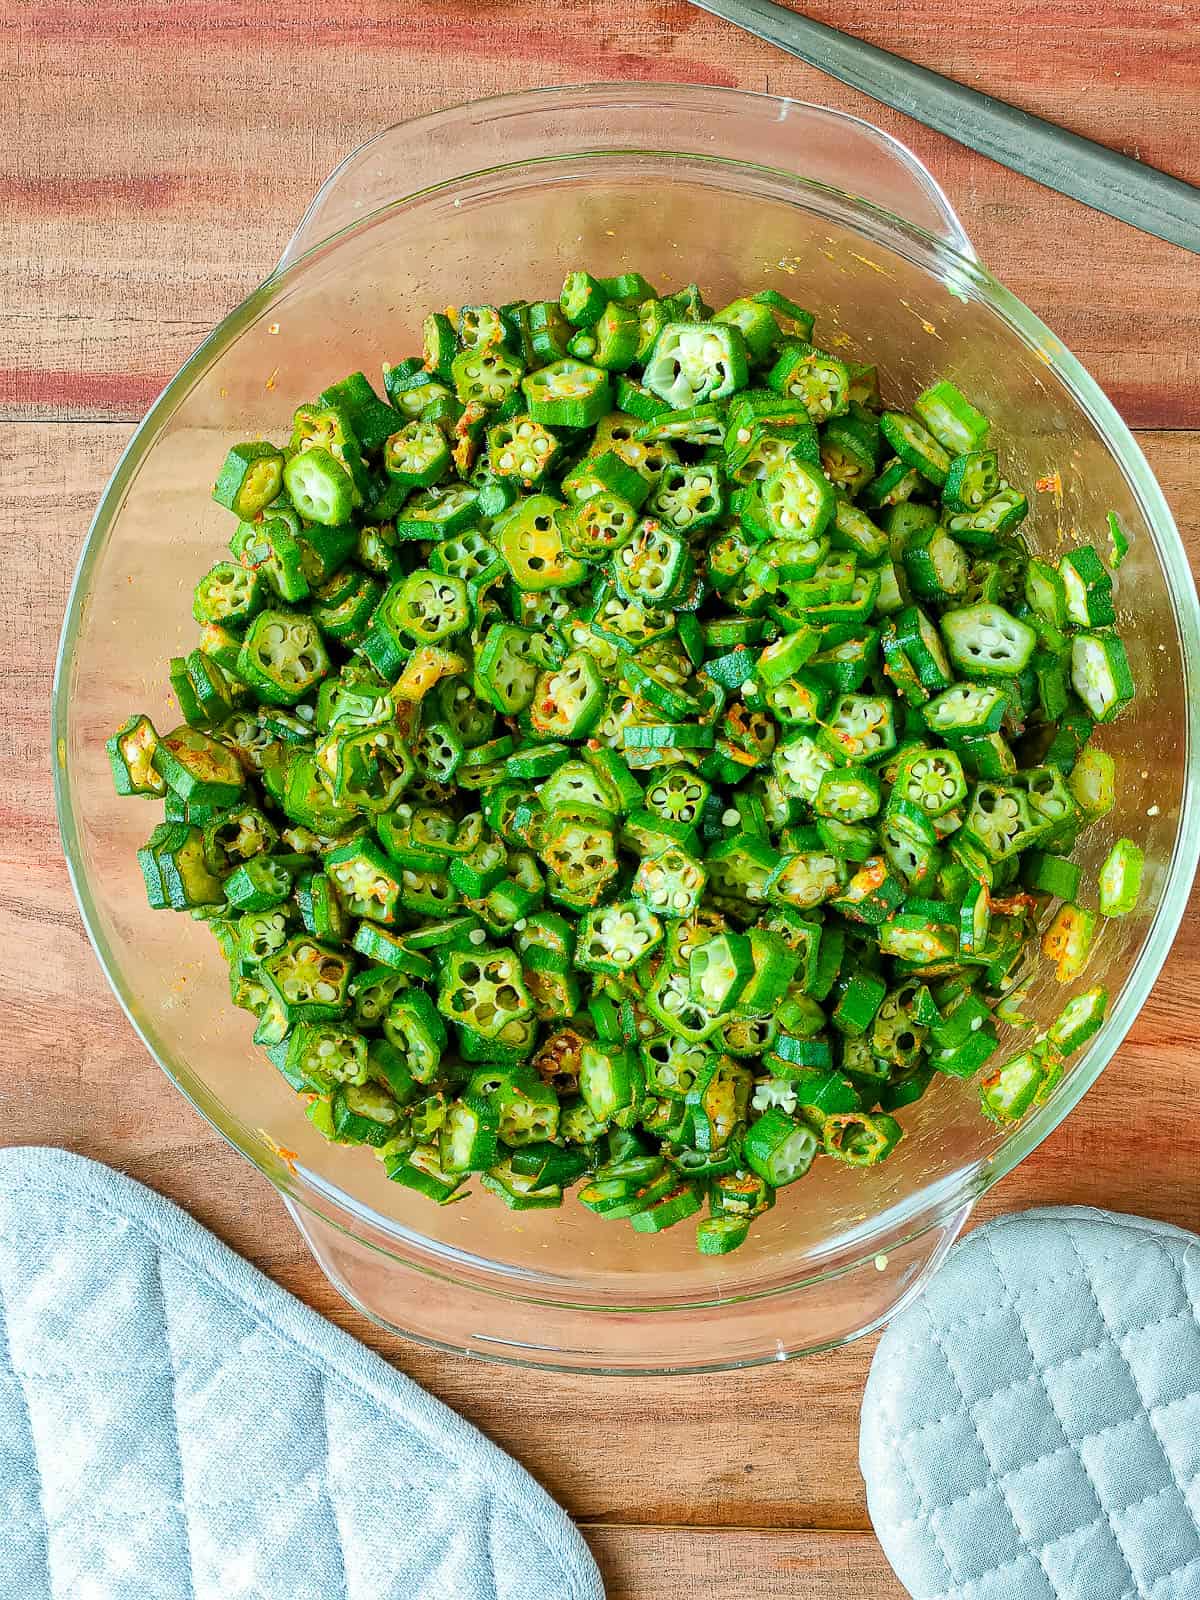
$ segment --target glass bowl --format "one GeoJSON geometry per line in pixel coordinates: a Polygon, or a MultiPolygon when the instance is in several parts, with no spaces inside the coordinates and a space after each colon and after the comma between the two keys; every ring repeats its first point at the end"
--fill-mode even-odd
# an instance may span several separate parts
{"type": "MultiPolygon", "coordinates": [[[[368,1315],[409,1336],[492,1359],[601,1372],[683,1371],[753,1364],[828,1347],[870,1330],[915,1293],[959,1231],[975,1200],[1055,1128],[1102,1071],[1147,997],[1177,928],[1196,863],[1197,613],[1195,591],[1169,511],[1137,445],[1099,388],[1048,329],[985,271],[935,181],[910,152],[871,125],[832,111],[781,99],[708,88],[606,85],[543,91],[480,102],[389,130],[350,156],[317,194],[276,272],[216,329],[167,387],[131,441],[97,510],[69,604],[54,695],[55,780],[63,841],[84,920],[110,982],[149,1050],[194,1105],[275,1184],[332,1284],[368,1315]],[[152,824],[151,810],[113,795],[103,743],[132,709],[171,726],[166,660],[191,646],[190,590],[230,535],[207,487],[230,440],[287,433],[293,406],[346,373],[418,350],[426,308],[549,294],[575,264],[602,274],[636,266],[657,283],[698,280],[718,303],[749,286],[773,286],[815,311],[821,342],[878,365],[888,394],[909,397],[937,375],[953,376],[992,418],[1013,477],[1031,491],[1030,540],[1049,553],[1076,539],[1106,543],[1105,513],[1116,511],[1133,544],[1115,587],[1140,696],[1125,718],[1099,736],[1120,767],[1118,808],[1080,841],[1083,866],[1094,871],[1116,836],[1130,834],[1147,850],[1146,888],[1137,914],[1105,927],[1087,978],[1113,992],[1108,1020],[1044,1106],[1018,1128],[1000,1131],[980,1118],[975,1085],[943,1081],[904,1116],[908,1136],[887,1165],[865,1174],[827,1163],[787,1192],[732,1257],[700,1259],[688,1226],[648,1239],[578,1207],[513,1215],[482,1193],[443,1210],[389,1183],[368,1152],[327,1147],[309,1128],[298,1100],[251,1043],[252,1019],[229,1006],[224,965],[203,926],[148,911],[133,854],[152,824]]],[[[1062,1006],[1063,992],[1044,975],[1035,981],[1025,1009],[1044,1024],[1062,1006]]]]}

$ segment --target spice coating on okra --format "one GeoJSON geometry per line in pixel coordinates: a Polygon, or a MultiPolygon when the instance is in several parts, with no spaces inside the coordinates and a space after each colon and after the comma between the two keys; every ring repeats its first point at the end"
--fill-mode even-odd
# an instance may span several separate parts
{"type": "MultiPolygon", "coordinates": [[[[231,1002],[254,1015],[254,1037],[329,1141],[371,1147],[390,1179],[441,1204],[462,1198],[471,1179],[514,1211],[558,1207],[569,1188],[594,1213],[651,1234],[696,1217],[700,1253],[721,1256],[817,1161],[876,1167],[903,1139],[902,1113],[939,1080],[977,1078],[984,1113],[1011,1122],[1045,1098],[1106,1015],[1103,988],[1074,996],[1052,1027],[997,1068],[998,1010],[1042,948],[1066,982],[1084,972],[1102,918],[1081,903],[1075,837],[1113,806],[1115,765],[1093,737],[1134,695],[1106,564],[1091,544],[1037,560],[1020,533],[1029,501],[1005,476],[1004,441],[948,378],[888,410],[875,370],[822,349],[810,313],[769,289],[712,310],[697,285],[661,295],[635,271],[608,278],[575,270],[557,298],[431,312],[419,354],[383,366],[384,397],[358,372],[299,406],[285,447],[256,439],[230,449],[212,493],[236,520],[228,549],[195,586],[199,646],[168,665],[183,724],[162,736],[136,715],[107,744],[118,792],[163,801],[166,815],[138,856],[150,904],[207,922],[229,967],[231,1002]]],[[[1103,917],[1135,911],[1144,864],[1136,843],[1120,839],[1100,873],[1103,917]]],[[[1112,526],[1113,567],[1128,546],[1112,526]]]]}

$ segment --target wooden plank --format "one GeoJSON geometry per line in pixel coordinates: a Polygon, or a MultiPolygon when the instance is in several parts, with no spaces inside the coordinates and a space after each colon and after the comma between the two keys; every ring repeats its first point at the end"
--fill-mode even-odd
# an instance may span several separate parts
{"type": "MultiPolygon", "coordinates": [[[[0,250],[13,269],[0,342],[0,416],[134,418],[196,344],[273,265],[311,193],[343,154],[388,123],[475,96],[547,82],[634,78],[731,84],[815,100],[863,115],[907,141],[944,182],[986,262],[1076,350],[1136,426],[1179,427],[1200,423],[1200,354],[1192,256],[1094,214],[970,153],[678,0],[656,0],[624,12],[619,27],[604,0],[579,0],[550,14],[538,0],[372,0],[325,18],[294,0],[100,0],[84,8],[54,0],[23,9],[0,37],[0,74],[20,86],[19,122],[0,189],[0,250]]],[[[1125,148],[1193,180],[1200,178],[1200,147],[1192,136],[1200,95],[1188,50],[1190,19],[1170,0],[1086,8],[1076,0],[948,13],[939,0],[919,0],[899,11],[854,0],[821,0],[810,13],[1125,148]]]]}
{"type": "Polygon", "coordinates": [[[713,1600],[808,1600],[903,1600],[906,1593],[892,1572],[872,1535],[796,1529],[784,1532],[737,1529],[717,1533],[689,1528],[651,1527],[607,1528],[585,1523],[582,1530],[604,1575],[608,1600],[713,1600]]]}

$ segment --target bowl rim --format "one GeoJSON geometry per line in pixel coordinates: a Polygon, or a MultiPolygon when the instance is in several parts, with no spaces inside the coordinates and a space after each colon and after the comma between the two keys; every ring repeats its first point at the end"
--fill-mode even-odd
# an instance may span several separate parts
{"type": "MultiPolygon", "coordinates": [[[[322,181],[303,212],[274,272],[284,269],[367,218],[361,217],[296,249],[317,219],[323,203],[346,179],[362,158],[396,134],[431,133],[443,125],[452,126],[467,116],[489,111],[506,121],[540,113],[546,100],[553,100],[557,111],[579,107],[594,110],[608,108],[651,110],[684,107],[701,114],[730,105],[767,116],[778,125],[788,112],[841,124],[880,148],[898,165],[940,217],[945,233],[940,236],[863,196],[850,197],[939,241],[970,265],[981,266],[978,255],[943,187],[921,158],[893,134],[865,118],[845,110],[794,97],[734,87],[688,83],[594,80],[575,84],[545,85],[472,98],[384,127],[352,148],[322,181]]],[[[816,189],[829,188],[818,179],[805,179],[788,170],[787,176],[816,189]]],[[[767,164],[744,163],[777,172],[767,164]]]]}
{"type": "MultiPolygon", "coordinates": [[[[1015,1128],[993,1153],[954,1175],[957,1198],[969,1205],[1034,1150],[1065,1118],[1096,1080],[1121,1043],[1157,978],[1183,916],[1200,852],[1196,814],[1200,743],[1200,624],[1194,582],[1172,514],[1137,442],[1095,380],[1041,320],[973,257],[959,253],[951,243],[875,204],[779,168],[764,166],[759,171],[785,180],[795,199],[807,191],[846,199],[854,214],[887,230],[886,246],[896,251],[899,234],[954,282],[963,282],[1045,361],[1095,428],[1119,466],[1147,521],[1169,591],[1179,637],[1188,711],[1184,734],[1184,781],[1177,832],[1161,900],[1106,1021],[1048,1103],[1015,1128]]],[[[58,821],[72,889],[97,960],[133,1028],[167,1077],[230,1144],[294,1202],[327,1219],[332,1202],[348,1220],[366,1222],[389,1235],[426,1269],[444,1277],[457,1252],[414,1234],[330,1186],[314,1185],[208,1090],[186,1064],[167,1060],[147,1035],[108,951],[76,834],[67,741],[72,655],[93,572],[126,495],[159,433],[200,377],[281,292],[318,258],[398,206],[410,205],[462,182],[529,163],[522,161],[461,173],[458,178],[404,195],[358,218],[270,274],[213,328],[171,378],[128,440],[93,514],[69,594],[55,667],[51,713],[53,783],[58,821]]],[[[522,101],[549,117],[557,100],[591,90],[657,102],[710,96],[805,107],[810,103],[745,91],[690,85],[602,84],[549,87],[464,102],[383,131],[412,131],[486,108],[512,107],[522,101]]],[[[949,1180],[935,1180],[853,1231],[864,1261],[898,1228],[908,1234],[937,1226],[927,1196],[949,1180]]],[[[916,161],[901,143],[860,118],[832,112],[880,134],[916,161]]],[[[725,168],[747,169],[751,163],[716,156],[702,158],[725,168]]],[[[368,139],[340,163],[333,176],[381,137],[368,139]]],[[[932,1210],[943,1214],[948,1203],[944,1194],[932,1210]]],[[[811,1282],[811,1273],[801,1268],[793,1276],[811,1282]]],[[[636,154],[670,154],[637,146],[636,154]]],[[[610,158],[619,152],[605,148],[595,153],[610,158]]]]}

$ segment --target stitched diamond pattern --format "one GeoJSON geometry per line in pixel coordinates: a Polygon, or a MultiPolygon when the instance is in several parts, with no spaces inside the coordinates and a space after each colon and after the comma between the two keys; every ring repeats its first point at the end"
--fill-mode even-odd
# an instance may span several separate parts
{"type": "Polygon", "coordinates": [[[582,1541],[567,1520],[520,1468],[439,1403],[261,1277],[182,1213],[127,1179],[60,1151],[0,1151],[0,1600],[604,1600],[599,1577],[582,1541]]]}
{"type": "Polygon", "coordinates": [[[916,1600],[1200,1600],[1200,1238],[1165,1225],[1078,1208],[1055,1208],[1002,1219],[977,1230],[952,1252],[924,1295],[891,1325],[879,1346],[864,1395],[860,1458],[875,1530],[896,1572],[916,1600]]]}

